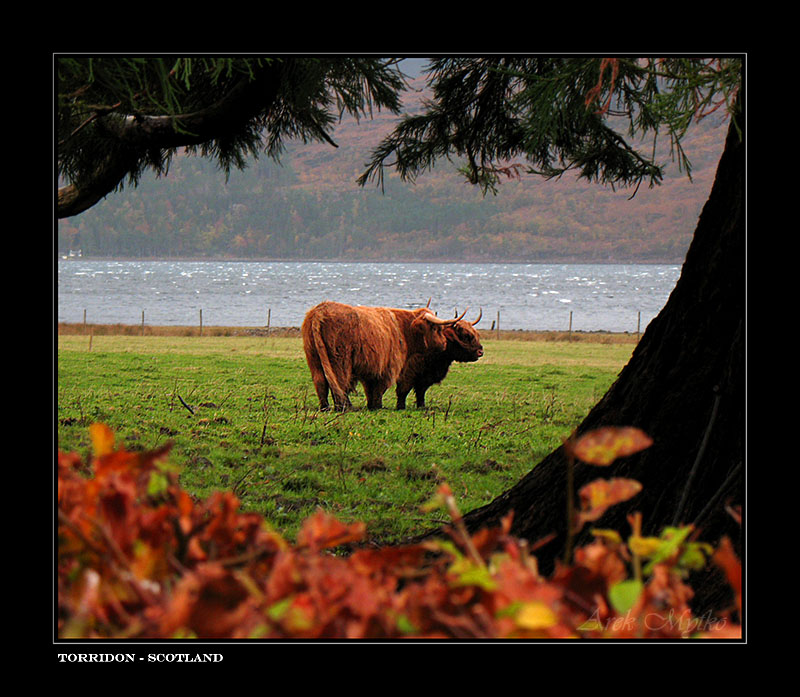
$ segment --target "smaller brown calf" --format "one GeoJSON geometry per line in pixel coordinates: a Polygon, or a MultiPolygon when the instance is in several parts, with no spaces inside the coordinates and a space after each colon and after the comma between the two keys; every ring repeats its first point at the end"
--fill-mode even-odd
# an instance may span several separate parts
{"type": "Polygon", "coordinates": [[[410,359],[405,372],[396,383],[397,409],[404,409],[408,393],[413,387],[415,394],[417,407],[425,407],[425,393],[432,385],[441,383],[446,376],[453,362],[475,362],[484,355],[479,333],[475,328],[482,316],[482,311],[474,322],[462,321],[466,311],[461,316],[444,327],[442,332],[445,340],[445,347],[443,351],[416,353],[410,359]]]}

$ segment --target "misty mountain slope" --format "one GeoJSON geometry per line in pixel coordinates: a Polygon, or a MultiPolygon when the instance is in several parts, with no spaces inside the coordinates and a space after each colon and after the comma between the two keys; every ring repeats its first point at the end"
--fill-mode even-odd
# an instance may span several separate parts
{"type": "MultiPolygon", "coordinates": [[[[662,185],[651,189],[643,186],[631,200],[631,190],[615,190],[568,176],[548,182],[531,174],[502,182],[498,194],[484,196],[457,173],[457,163],[442,161],[412,184],[402,182],[393,174],[387,174],[384,193],[374,184],[361,188],[355,183],[375,147],[394,125],[398,116],[377,111],[371,119],[344,119],[333,132],[338,149],[326,144],[290,144],[278,164],[263,156],[227,179],[213,164],[196,157],[178,157],[165,178],[144,177],[138,188],[117,192],[80,216],[58,221],[58,254],[78,249],[86,256],[159,258],[164,257],[291,258],[366,260],[553,261],[646,261],[675,263],[682,261],[714,177],[726,129],[707,120],[692,128],[684,143],[694,169],[691,181],[670,162],[662,185]]],[[[409,114],[421,108],[421,80],[404,97],[404,107],[409,114]]]]}

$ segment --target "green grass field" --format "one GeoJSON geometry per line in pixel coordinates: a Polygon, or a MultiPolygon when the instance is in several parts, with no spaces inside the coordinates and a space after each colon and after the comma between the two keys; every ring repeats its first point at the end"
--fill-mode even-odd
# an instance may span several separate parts
{"type": "Polygon", "coordinates": [[[281,336],[92,336],[72,335],[58,336],[57,391],[57,447],[87,456],[91,450],[88,425],[99,420],[114,429],[118,444],[130,450],[151,449],[168,441],[175,442],[169,460],[181,468],[181,483],[191,494],[203,498],[220,489],[232,489],[242,501],[242,509],[259,513],[292,541],[302,521],[321,506],[344,521],[364,521],[369,537],[377,541],[397,540],[421,532],[445,520],[442,512],[421,513],[420,506],[434,495],[438,479],[448,481],[463,513],[486,503],[511,486],[566,437],[607,390],[631,355],[634,343],[484,340],[485,356],[475,364],[454,364],[444,382],[427,391],[427,408],[395,412],[393,388],[384,396],[384,410],[368,412],[361,391],[352,399],[357,411],[342,414],[319,411],[299,337],[281,336]]]}

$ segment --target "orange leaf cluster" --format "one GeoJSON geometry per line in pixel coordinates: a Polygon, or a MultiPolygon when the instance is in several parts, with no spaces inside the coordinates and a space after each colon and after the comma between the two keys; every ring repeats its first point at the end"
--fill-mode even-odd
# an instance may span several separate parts
{"type": "MultiPolygon", "coordinates": [[[[691,591],[667,563],[658,565],[633,607],[622,613],[611,604],[609,590],[628,576],[629,551],[612,535],[599,535],[594,543],[576,551],[574,566],[560,566],[550,579],[541,576],[525,542],[510,536],[510,517],[497,529],[486,529],[465,540],[459,525],[454,527],[451,539],[399,547],[358,547],[365,534],[363,523],[346,524],[320,511],[307,520],[293,546],[272,530],[259,515],[241,512],[235,495],[221,492],[199,502],[183,491],[165,460],[169,448],[138,454],[114,448],[113,434],[100,425],[92,430],[95,453],[87,465],[75,454],[58,453],[58,496],[57,617],[59,638],[309,638],[314,639],[451,638],[682,637],[701,629],[687,609],[691,591]],[[349,554],[334,554],[331,548],[349,546],[349,554]]],[[[734,581],[738,560],[725,549],[719,551],[721,564],[734,581]]],[[[722,619],[727,634],[739,632],[738,625],[722,619]]]]}
{"type": "Polygon", "coordinates": [[[582,487],[579,492],[581,504],[581,509],[577,514],[576,529],[580,529],[586,522],[594,521],[598,519],[612,506],[627,500],[642,490],[641,484],[635,480],[623,478],[613,478],[609,480],[600,479],[591,482],[582,487]]]}
{"type": "MultiPolygon", "coordinates": [[[[570,458],[569,466],[572,467],[571,459],[576,458],[588,464],[598,466],[608,466],[620,457],[631,455],[649,447],[653,441],[644,431],[633,427],[616,427],[611,426],[594,429],[580,436],[567,439],[564,444],[566,452],[570,458]]],[[[574,516],[572,523],[574,532],[580,530],[586,522],[594,521],[600,518],[608,508],[631,498],[641,491],[641,485],[637,480],[622,478],[612,478],[608,480],[598,479],[583,486],[579,492],[581,508],[574,516]]]]}
{"type": "Polygon", "coordinates": [[[576,457],[586,463],[599,466],[605,466],[610,464],[617,458],[634,454],[652,445],[652,439],[645,433],[639,429],[632,427],[602,427],[586,433],[570,445],[571,453],[576,457]]]}
{"type": "Polygon", "coordinates": [[[603,58],[600,65],[598,82],[587,94],[585,98],[585,105],[588,107],[593,101],[598,101],[603,88],[603,79],[606,68],[610,68],[611,74],[608,89],[608,95],[603,105],[599,107],[596,113],[602,115],[608,112],[614,92],[619,69],[619,59],[615,58],[603,58]]]}

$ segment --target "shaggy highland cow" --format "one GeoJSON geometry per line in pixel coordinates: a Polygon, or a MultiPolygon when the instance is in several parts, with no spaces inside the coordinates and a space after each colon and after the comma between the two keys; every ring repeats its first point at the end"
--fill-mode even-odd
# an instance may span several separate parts
{"type": "Polygon", "coordinates": [[[470,362],[478,360],[484,353],[475,326],[481,317],[471,323],[463,321],[464,313],[459,317],[448,320],[439,319],[428,307],[413,310],[379,307],[353,306],[326,301],[310,309],[301,325],[304,349],[321,408],[328,409],[328,391],[332,394],[335,409],[341,411],[352,409],[349,395],[359,382],[363,384],[369,409],[381,408],[383,395],[392,384],[396,384],[397,409],[405,408],[406,398],[411,389],[415,390],[417,407],[424,407],[425,390],[444,379],[453,361],[470,362]]]}

